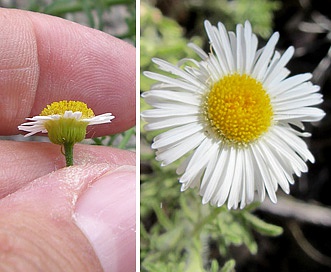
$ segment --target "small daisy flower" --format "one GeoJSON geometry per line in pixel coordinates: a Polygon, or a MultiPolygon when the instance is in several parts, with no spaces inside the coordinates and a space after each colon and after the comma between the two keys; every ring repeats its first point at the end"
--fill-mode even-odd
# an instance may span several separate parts
{"type": "Polygon", "coordinates": [[[110,123],[114,117],[111,113],[107,113],[95,116],[93,112],[85,103],[78,101],[68,101],[64,100],[59,102],[53,102],[45,108],[43,110],[39,116],[35,116],[31,118],[25,118],[30,121],[18,126],[19,130],[30,132],[24,136],[27,137],[40,132],[47,133],[49,138],[52,143],[65,146],[65,155],[71,153],[71,158],[67,158],[67,166],[72,164],[72,149],[74,144],[81,141],[85,138],[87,126],[106,123],[110,123]]]}
{"type": "Polygon", "coordinates": [[[306,160],[314,162],[314,158],[301,137],[311,136],[304,129],[303,122],[313,122],[321,120],[325,114],[322,110],[311,106],[319,104],[323,101],[318,87],[310,82],[311,74],[307,73],[288,77],[290,72],[285,66],[294,54],[294,47],[289,47],[282,55],[274,49],[279,37],[278,33],[273,34],[263,49],[257,50],[258,40],[248,21],[243,25],[237,25],[236,32],[228,32],[220,22],[217,27],[206,21],[205,28],[210,41],[212,52],[207,54],[195,44],[188,44],[199,56],[202,60],[187,59],[181,60],[177,66],[160,59],[153,59],[160,69],[171,74],[171,76],[145,71],[146,76],[159,82],[141,96],[154,108],[147,110],[140,115],[147,123],[146,130],[164,130],[154,140],[151,148],[156,149],[156,159],[162,162],[163,167],[188,154],[176,171],[180,175],[181,191],[198,186],[203,204],[209,203],[219,207],[227,202],[228,209],[242,207],[256,200],[262,202],[267,193],[272,202],[277,203],[276,192],[279,186],[288,194],[290,190],[289,185],[294,183],[293,174],[299,176],[308,170],[306,160]],[[183,63],[192,63],[182,68],[183,63]]]}

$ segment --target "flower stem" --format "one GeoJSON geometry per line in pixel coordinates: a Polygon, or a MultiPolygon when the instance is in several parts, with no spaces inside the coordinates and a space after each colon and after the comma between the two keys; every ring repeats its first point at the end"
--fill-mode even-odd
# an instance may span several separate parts
{"type": "Polygon", "coordinates": [[[62,144],[64,145],[64,151],[65,151],[64,153],[66,161],[66,166],[69,167],[67,166],[72,166],[73,164],[73,148],[74,144],[70,143],[66,143],[62,144]]]}

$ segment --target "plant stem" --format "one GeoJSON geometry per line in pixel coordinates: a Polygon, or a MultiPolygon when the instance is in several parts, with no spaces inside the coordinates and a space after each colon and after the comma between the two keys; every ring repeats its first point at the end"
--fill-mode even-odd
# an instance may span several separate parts
{"type": "Polygon", "coordinates": [[[68,166],[72,166],[73,164],[73,148],[74,144],[70,143],[64,143],[64,147],[66,163],[67,168],[68,166]]]}
{"type": "Polygon", "coordinates": [[[135,134],[135,127],[132,128],[124,132],[124,136],[121,142],[118,146],[119,149],[124,149],[127,144],[129,141],[131,137],[131,136],[135,134]]]}
{"type": "MultiPolygon", "coordinates": [[[[61,1],[61,3],[60,4],[56,2],[46,7],[43,12],[49,14],[57,16],[62,16],[67,13],[71,12],[75,12],[84,10],[84,8],[81,3],[77,1],[74,2],[70,1],[66,1],[68,2],[61,1]]],[[[116,5],[128,5],[132,4],[132,5],[136,2],[133,0],[106,0],[103,2],[106,7],[116,5]]],[[[91,8],[95,8],[95,2],[94,4],[92,0],[91,2],[91,8]]]]}

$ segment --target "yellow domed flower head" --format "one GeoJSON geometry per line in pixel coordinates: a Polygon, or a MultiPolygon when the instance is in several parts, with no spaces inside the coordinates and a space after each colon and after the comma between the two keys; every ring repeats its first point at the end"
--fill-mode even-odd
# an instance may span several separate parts
{"type": "Polygon", "coordinates": [[[288,77],[290,72],[285,66],[293,55],[294,49],[290,46],[282,55],[274,49],[279,38],[278,32],[273,34],[263,49],[257,50],[258,40],[249,22],[236,26],[236,32],[228,32],[221,22],[215,27],[205,20],[205,27],[212,51],[208,54],[194,44],[188,44],[202,60],[186,59],[180,60],[176,66],[160,59],[152,59],[164,73],[145,72],[146,76],[157,81],[150,91],[144,92],[142,96],[153,108],[145,111],[140,115],[147,123],[145,130],[162,130],[155,138],[151,148],[156,149],[156,159],[162,162],[162,166],[172,163],[187,154],[187,158],[177,169],[182,191],[198,186],[203,204],[210,203],[218,207],[226,203],[229,208],[243,208],[254,200],[263,201],[267,193],[272,202],[277,202],[276,192],[279,186],[289,194],[289,185],[294,183],[293,174],[300,175],[308,170],[306,160],[314,162],[314,158],[301,138],[309,136],[304,130],[303,122],[313,122],[321,120],[325,114],[322,110],[311,106],[323,103],[322,95],[318,93],[319,87],[310,83],[311,74],[307,73],[288,77]],[[164,72],[172,74],[168,76],[164,72]]]}
{"type": "Polygon", "coordinates": [[[24,136],[27,137],[40,132],[47,133],[49,138],[52,143],[64,146],[67,166],[72,165],[73,163],[73,145],[78,142],[82,141],[85,137],[86,133],[86,129],[88,125],[93,125],[97,124],[110,123],[114,116],[110,113],[106,113],[101,115],[95,116],[93,111],[84,103],[79,101],[70,101],[62,100],[64,101],[54,102],[46,106],[39,115],[31,118],[25,118],[30,121],[33,121],[24,123],[17,128],[20,130],[30,132],[24,136]]]}

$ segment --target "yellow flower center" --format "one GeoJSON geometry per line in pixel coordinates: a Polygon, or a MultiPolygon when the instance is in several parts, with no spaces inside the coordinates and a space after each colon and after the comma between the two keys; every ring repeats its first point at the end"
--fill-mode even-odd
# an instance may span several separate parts
{"type": "Polygon", "coordinates": [[[272,123],[273,111],[270,98],[260,82],[248,75],[232,74],[224,77],[213,85],[209,93],[207,94],[204,106],[204,111],[207,119],[214,132],[222,139],[238,145],[245,145],[251,143],[268,130],[272,123]]]}
{"type": "Polygon", "coordinates": [[[67,111],[78,112],[76,111],[82,112],[82,118],[88,118],[93,117],[95,116],[93,110],[87,107],[88,106],[84,103],[79,101],[70,101],[65,100],[58,102],[54,102],[44,108],[40,115],[42,116],[57,115],[64,115],[65,111],[67,111]]]}

